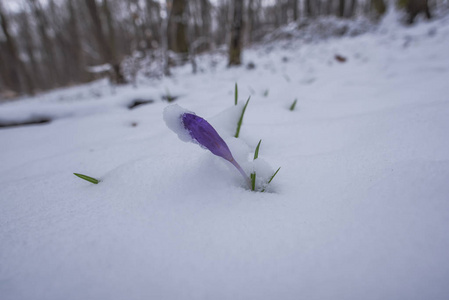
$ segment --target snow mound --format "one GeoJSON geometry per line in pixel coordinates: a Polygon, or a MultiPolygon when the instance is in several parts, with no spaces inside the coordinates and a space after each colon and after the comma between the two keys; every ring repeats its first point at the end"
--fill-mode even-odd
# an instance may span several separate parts
{"type": "Polygon", "coordinates": [[[182,115],[186,113],[194,114],[194,113],[176,104],[168,106],[164,109],[163,115],[163,119],[169,129],[170,129],[178,135],[179,139],[185,142],[193,142],[193,141],[188,131],[184,127],[182,121],[182,115]]]}

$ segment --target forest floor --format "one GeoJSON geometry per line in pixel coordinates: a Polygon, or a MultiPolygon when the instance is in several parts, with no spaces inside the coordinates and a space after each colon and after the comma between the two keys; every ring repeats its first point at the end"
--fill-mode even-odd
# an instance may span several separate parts
{"type": "Polygon", "coordinates": [[[226,68],[226,58],[204,56],[199,62],[202,72],[192,76],[190,66],[175,69],[171,78],[112,89],[105,81],[59,90],[36,97],[0,105],[0,122],[52,119],[49,123],[0,129],[0,295],[2,300],[19,299],[391,299],[446,299],[449,294],[449,134],[449,22],[447,18],[406,28],[385,24],[371,32],[355,37],[334,38],[307,44],[293,41],[256,47],[244,51],[244,62],[254,62],[255,68],[226,68]],[[246,172],[251,172],[253,151],[262,138],[259,156],[271,172],[281,167],[266,193],[252,192],[229,163],[192,143],[183,143],[164,123],[162,115],[168,103],[160,98],[168,93],[179,98],[174,102],[210,121],[222,136],[246,172]],[[232,138],[235,122],[225,113],[234,106],[234,82],[238,83],[240,104],[251,95],[239,139],[232,138]],[[95,185],[74,176],[74,171],[98,178],[102,181],[95,185]],[[126,107],[138,99],[155,101],[130,110],[126,107]],[[288,110],[294,99],[298,101],[294,111],[288,110]],[[347,59],[341,63],[336,54],[347,59]]]}

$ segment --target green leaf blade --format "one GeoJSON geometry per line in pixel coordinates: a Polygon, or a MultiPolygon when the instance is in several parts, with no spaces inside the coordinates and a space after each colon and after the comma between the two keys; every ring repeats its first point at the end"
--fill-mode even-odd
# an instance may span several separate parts
{"type": "Polygon", "coordinates": [[[254,160],[255,160],[257,159],[259,154],[259,150],[261,143],[262,140],[260,140],[255,150],[254,156],[254,160]]]}
{"type": "Polygon", "coordinates": [[[234,94],[235,98],[235,105],[239,104],[238,103],[238,86],[236,82],[235,85],[235,96],[234,94]]]}
{"type": "Polygon", "coordinates": [[[237,129],[236,131],[235,138],[238,138],[240,133],[241,126],[243,121],[243,119],[245,112],[250,100],[251,96],[250,96],[247,101],[244,107],[243,108],[240,118],[237,125],[237,129]]]}
{"type": "Polygon", "coordinates": [[[280,166],[277,170],[272,176],[268,182],[268,183],[272,183],[271,182],[277,174],[281,168],[280,166]]]}
{"type": "Polygon", "coordinates": [[[92,183],[95,184],[97,184],[101,181],[99,180],[89,176],[77,173],[72,173],[76,176],[82,179],[92,183]]]}
{"type": "Polygon", "coordinates": [[[296,98],[290,107],[290,111],[294,111],[294,110],[296,106],[297,100],[296,98]]]}
{"type": "Polygon", "coordinates": [[[255,191],[255,188],[256,184],[255,186],[256,180],[256,174],[255,172],[250,174],[251,182],[251,190],[254,191],[255,191]]]}
{"type": "MultiPolygon", "coordinates": [[[[267,183],[266,186],[268,186],[277,174],[281,168],[280,166],[277,170],[271,177],[267,183]]],[[[264,189],[263,188],[261,192],[265,192],[265,187],[264,189]]]]}

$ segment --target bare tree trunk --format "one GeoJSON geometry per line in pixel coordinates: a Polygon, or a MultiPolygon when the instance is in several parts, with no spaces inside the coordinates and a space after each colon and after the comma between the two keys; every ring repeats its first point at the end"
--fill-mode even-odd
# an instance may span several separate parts
{"type": "Polygon", "coordinates": [[[33,36],[31,32],[31,26],[30,26],[28,13],[21,13],[20,21],[21,19],[21,25],[20,36],[23,36],[25,50],[29,60],[31,67],[31,72],[30,76],[33,83],[33,86],[37,89],[41,89],[45,87],[42,84],[42,78],[41,80],[42,75],[39,66],[35,53],[36,48],[33,40],[33,36]]]}
{"type": "Polygon", "coordinates": [[[333,13],[333,7],[334,5],[333,0],[327,0],[326,6],[326,10],[325,14],[328,15],[334,14],[333,13]]]}
{"type": "Polygon", "coordinates": [[[385,3],[384,0],[371,0],[371,6],[373,10],[375,19],[378,19],[385,14],[387,8],[385,3]]]}
{"type": "Polygon", "coordinates": [[[339,0],[338,15],[338,17],[343,18],[345,15],[345,0],[339,0]]]}
{"type": "Polygon", "coordinates": [[[61,17],[62,13],[58,8],[54,0],[49,0],[48,4],[47,17],[48,27],[53,29],[54,35],[53,39],[54,41],[55,52],[54,52],[56,61],[52,62],[55,66],[56,72],[58,76],[58,85],[66,86],[73,77],[73,69],[69,53],[71,52],[71,46],[64,29],[65,21],[61,17]]]}
{"type": "Polygon", "coordinates": [[[312,0],[305,0],[305,11],[308,18],[313,18],[314,16],[314,11],[312,5],[312,0]]]}
{"type": "Polygon", "coordinates": [[[141,16],[141,12],[143,11],[141,8],[138,0],[128,0],[127,4],[129,13],[131,17],[132,23],[133,28],[134,32],[133,36],[135,41],[135,45],[134,47],[139,51],[143,53],[144,53],[144,50],[148,48],[147,42],[145,38],[145,31],[142,26],[143,21],[141,16]]]}
{"type": "Polygon", "coordinates": [[[185,16],[186,0],[173,0],[171,12],[169,18],[169,26],[168,30],[169,38],[169,49],[177,53],[184,54],[188,55],[188,45],[186,33],[187,32],[185,16]]]}
{"type": "Polygon", "coordinates": [[[69,12],[69,19],[68,24],[71,42],[72,42],[71,51],[73,55],[74,65],[74,80],[80,82],[85,82],[87,79],[87,74],[85,68],[86,65],[84,53],[81,40],[81,33],[80,35],[78,20],[74,5],[73,0],[67,0],[67,8],[69,12]]]}
{"type": "Polygon", "coordinates": [[[277,8],[279,21],[278,24],[283,25],[287,24],[289,21],[288,10],[289,12],[289,0],[283,0],[281,1],[277,1],[277,8]]]}
{"type": "Polygon", "coordinates": [[[98,45],[101,55],[105,61],[110,63],[112,60],[112,54],[107,44],[107,41],[104,32],[97,6],[95,0],[85,0],[86,5],[88,9],[93,25],[93,29],[96,41],[98,45]]]}
{"type": "Polygon", "coordinates": [[[201,11],[202,25],[201,36],[205,39],[207,40],[207,47],[204,48],[204,50],[209,50],[211,47],[211,23],[212,25],[211,18],[211,5],[209,1],[210,0],[201,0],[200,5],[201,3],[201,11]]]}
{"type": "Polygon", "coordinates": [[[324,3],[321,1],[314,1],[315,7],[315,15],[319,15],[323,14],[324,6],[322,4],[324,3]]]}
{"type": "Polygon", "coordinates": [[[3,33],[6,38],[5,47],[5,52],[4,54],[2,50],[2,63],[0,66],[3,70],[2,69],[2,74],[4,74],[5,82],[7,87],[17,93],[22,93],[23,88],[21,79],[17,68],[16,67],[16,59],[17,55],[14,41],[9,33],[9,27],[8,22],[2,8],[0,8],[0,16],[1,26],[3,33]],[[7,56],[6,54],[7,50],[7,56]]]}
{"type": "Polygon", "coordinates": [[[123,84],[127,83],[127,82],[123,74],[123,71],[121,67],[121,59],[119,59],[117,52],[116,35],[113,18],[108,4],[108,0],[103,0],[103,10],[106,17],[106,21],[108,32],[108,37],[109,43],[105,46],[108,46],[110,50],[110,56],[111,54],[110,62],[112,66],[113,77],[113,81],[117,84],[123,84]]]}
{"type": "Polygon", "coordinates": [[[300,1],[296,0],[291,0],[291,3],[293,15],[293,21],[297,21],[298,19],[298,2],[300,1]]]}
{"type": "Polygon", "coordinates": [[[103,10],[105,13],[108,26],[109,38],[109,43],[106,38],[101,21],[99,11],[95,0],[85,0],[86,5],[89,11],[94,27],[94,31],[96,40],[99,48],[102,54],[104,60],[111,65],[111,69],[113,78],[112,79],[115,83],[120,84],[126,83],[121,68],[120,63],[117,57],[115,43],[115,35],[114,28],[112,24],[112,18],[107,4],[107,0],[103,0],[103,10]]]}
{"type": "MultiPolygon", "coordinates": [[[[187,35],[193,43],[197,43],[198,39],[202,36],[202,21],[203,23],[201,12],[201,4],[199,0],[195,0],[191,1],[189,0],[183,13],[187,16],[186,21],[187,25],[188,23],[187,30],[187,35]]],[[[189,48],[189,52],[193,51],[189,48]]],[[[193,45],[188,45],[191,46],[193,45]]]]}
{"type": "Polygon", "coordinates": [[[12,65],[11,71],[12,87],[16,92],[21,93],[25,92],[29,94],[34,94],[34,87],[32,81],[23,61],[20,59],[19,52],[16,42],[13,36],[10,34],[8,21],[4,12],[3,8],[0,2],[0,19],[1,25],[4,35],[6,38],[6,44],[9,51],[10,56],[12,59],[11,65],[12,65]]]}
{"type": "Polygon", "coordinates": [[[165,76],[169,76],[171,75],[170,68],[168,50],[169,52],[169,36],[168,34],[169,20],[168,16],[170,15],[170,8],[167,4],[166,15],[162,23],[161,30],[161,42],[163,57],[163,72],[165,76]]]}
{"type": "Polygon", "coordinates": [[[357,6],[357,0],[351,0],[348,11],[347,12],[346,16],[349,18],[350,18],[354,17],[357,6]]]}
{"type": "Polygon", "coordinates": [[[241,65],[242,36],[243,28],[243,1],[237,0],[233,0],[233,19],[231,27],[231,36],[229,50],[229,59],[228,66],[241,65]]]}
{"type": "Polygon", "coordinates": [[[246,40],[248,44],[251,44],[253,41],[253,34],[255,23],[255,13],[256,13],[254,9],[254,0],[249,0],[247,10],[247,26],[245,26],[246,28],[246,40]]]}
{"type": "Polygon", "coordinates": [[[406,0],[406,6],[407,12],[409,16],[408,18],[408,22],[409,24],[413,24],[416,17],[418,15],[421,13],[425,14],[428,19],[431,19],[431,15],[428,4],[428,0],[406,0]]]}
{"type": "Polygon", "coordinates": [[[229,1],[221,0],[220,1],[217,8],[217,28],[214,34],[214,39],[216,44],[220,44],[227,43],[227,37],[230,32],[230,29],[229,31],[231,21],[229,19],[230,8],[230,4],[229,1]]]}
{"type": "MultiPolygon", "coordinates": [[[[160,46],[162,42],[161,33],[160,34],[162,24],[161,13],[160,15],[161,8],[159,2],[155,2],[154,0],[147,0],[146,3],[147,11],[147,15],[149,22],[150,31],[149,36],[151,40],[152,43],[154,41],[158,44],[154,46],[160,46]]],[[[154,42],[151,46],[153,47],[153,46],[154,42]]]]}
{"type": "Polygon", "coordinates": [[[43,47],[43,64],[47,71],[47,76],[44,77],[47,79],[46,88],[51,88],[60,85],[60,77],[58,73],[57,64],[57,60],[53,42],[48,33],[48,27],[47,20],[42,10],[41,4],[36,0],[29,0],[37,25],[40,37],[43,47]]]}

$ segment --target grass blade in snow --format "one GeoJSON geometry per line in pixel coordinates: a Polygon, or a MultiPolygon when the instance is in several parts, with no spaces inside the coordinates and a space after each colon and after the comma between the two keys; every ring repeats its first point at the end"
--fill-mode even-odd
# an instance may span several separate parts
{"type": "Polygon", "coordinates": [[[290,111],[294,111],[297,101],[297,100],[296,98],[290,107],[290,111]]]}
{"type": "Polygon", "coordinates": [[[261,140],[260,140],[256,148],[254,156],[254,160],[256,160],[258,158],[259,150],[261,142],[261,140]]]}
{"type": "MultiPolygon", "coordinates": [[[[277,174],[279,171],[281,167],[280,166],[277,170],[271,177],[267,183],[267,185],[271,183],[271,182],[277,174]]],[[[265,187],[264,189],[260,192],[265,192],[265,187]]]]}
{"type": "Polygon", "coordinates": [[[250,174],[251,180],[251,190],[254,191],[255,191],[256,175],[256,173],[252,173],[250,174]]]}
{"type": "MultiPolygon", "coordinates": [[[[251,190],[254,191],[255,191],[256,187],[256,172],[254,172],[250,174],[251,182],[251,190]]],[[[258,158],[259,150],[261,142],[261,140],[260,140],[256,148],[254,155],[254,160],[256,160],[258,158]]]]}
{"type": "Polygon", "coordinates": [[[98,184],[100,181],[100,180],[93,178],[89,176],[77,173],[72,173],[76,176],[82,179],[92,183],[94,184],[98,184]]]}
{"type": "Polygon", "coordinates": [[[235,96],[234,94],[235,98],[235,105],[239,104],[238,103],[238,86],[236,82],[235,85],[235,96]]]}
{"type": "Polygon", "coordinates": [[[240,129],[242,124],[244,115],[249,102],[251,97],[249,97],[244,107],[243,108],[240,118],[237,125],[237,129],[236,132],[235,137],[238,138],[240,133],[240,129]]]}

